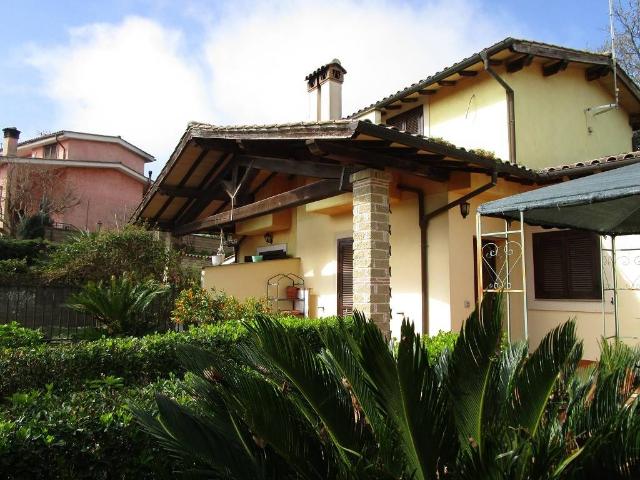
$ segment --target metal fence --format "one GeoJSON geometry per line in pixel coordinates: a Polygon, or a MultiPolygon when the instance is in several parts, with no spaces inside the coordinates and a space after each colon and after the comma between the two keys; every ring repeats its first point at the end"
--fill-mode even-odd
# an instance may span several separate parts
{"type": "MultiPolygon", "coordinates": [[[[89,330],[93,330],[101,326],[93,316],[74,311],[66,306],[70,296],[79,290],[73,287],[57,287],[49,286],[45,287],[23,286],[0,286],[0,324],[8,323],[14,321],[27,328],[40,329],[48,340],[64,340],[80,338],[89,330]]],[[[156,300],[140,319],[142,323],[148,323],[150,331],[165,331],[171,328],[170,314],[175,296],[172,292],[172,294],[156,300]]]]}

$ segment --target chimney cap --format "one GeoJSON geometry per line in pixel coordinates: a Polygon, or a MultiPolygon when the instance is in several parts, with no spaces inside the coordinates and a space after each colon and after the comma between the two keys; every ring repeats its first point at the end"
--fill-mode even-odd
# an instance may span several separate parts
{"type": "Polygon", "coordinates": [[[326,74],[332,66],[343,75],[347,73],[346,69],[342,66],[340,60],[335,58],[330,62],[319,67],[315,70],[306,76],[305,79],[310,85],[314,83],[320,77],[326,77],[326,74]]]}
{"type": "Polygon", "coordinates": [[[19,139],[19,136],[21,132],[15,127],[8,127],[3,129],[4,137],[5,138],[10,138],[19,139]]]}

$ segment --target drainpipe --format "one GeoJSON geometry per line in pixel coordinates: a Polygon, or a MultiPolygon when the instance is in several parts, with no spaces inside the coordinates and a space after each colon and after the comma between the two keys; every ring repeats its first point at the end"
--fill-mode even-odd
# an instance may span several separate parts
{"type": "Polygon", "coordinates": [[[421,278],[421,292],[422,330],[424,336],[425,332],[428,336],[429,319],[428,296],[427,255],[427,224],[425,220],[426,213],[425,212],[425,194],[423,190],[415,187],[399,184],[397,189],[404,191],[415,193],[418,199],[418,216],[420,231],[420,248],[421,278]]]}
{"type": "Polygon", "coordinates": [[[63,152],[63,159],[65,159],[67,158],[67,154],[66,149],[62,143],[58,140],[59,135],[56,135],[55,138],[56,143],[62,148],[63,152]]]}
{"type": "Polygon", "coordinates": [[[427,214],[425,212],[426,205],[425,194],[421,189],[405,185],[399,184],[397,189],[415,193],[418,198],[418,215],[420,231],[421,257],[421,284],[422,306],[422,333],[428,335],[429,329],[429,311],[428,270],[427,239],[428,225],[431,219],[449,210],[494,187],[497,183],[498,178],[497,171],[493,171],[491,175],[491,179],[487,184],[483,185],[463,196],[427,214]]]}
{"type": "Polygon", "coordinates": [[[514,91],[504,79],[492,68],[486,51],[482,51],[480,55],[484,63],[484,69],[505,89],[507,100],[508,126],[509,158],[511,164],[517,164],[516,149],[515,115],[514,96],[514,91]]]}

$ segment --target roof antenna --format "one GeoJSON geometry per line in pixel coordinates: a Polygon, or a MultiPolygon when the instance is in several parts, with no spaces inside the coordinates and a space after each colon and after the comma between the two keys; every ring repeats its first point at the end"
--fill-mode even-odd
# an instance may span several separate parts
{"type": "MultiPolygon", "coordinates": [[[[613,0],[609,0],[609,15],[611,50],[611,64],[613,75],[613,85],[614,89],[615,103],[607,104],[588,108],[585,110],[585,114],[589,114],[594,117],[601,114],[618,108],[619,104],[619,91],[617,83],[617,64],[615,46],[615,35],[613,9],[613,0]]],[[[592,131],[591,127],[588,127],[589,133],[592,131]]]]}

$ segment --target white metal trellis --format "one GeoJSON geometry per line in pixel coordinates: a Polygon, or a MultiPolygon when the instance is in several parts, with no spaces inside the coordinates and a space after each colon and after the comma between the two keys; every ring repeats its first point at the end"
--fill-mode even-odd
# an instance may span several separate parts
{"type": "Polygon", "coordinates": [[[608,339],[613,337],[618,338],[629,338],[638,339],[637,336],[626,337],[620,335],[620,327],[619,298],[618,293],[621,291],[640,291],[640,277],[627,281],[624,285],[620,286],[618,282],[618,263],[625,265],[633,264],[640,267],[640,247],[636,248],[617,248],[616,243],[616,235],[611,236],[611,247],[606,246],[606,236],[600,236],[601,276],[603,337],[608,339]],[[605,293],[610,291],[612,295],[614,326],[614,336],[607,335],[606,306],[607,301],[605,293]],[[611,269],[611,279],[609,279],[607,269],[609,265],[611,269]]]}
{"type": "Polygon", "coordinates": [[[476,262],[478,297],[480,303],[485,293],[500,292],[505,295],[506,307],[506,325],[509,342],[512,336],[511,313],[511,295],[522,295],[524,337],[528,341],[528,316],[525,241],[523,213],[520,212],[519,228],[513,228],[510,221],[504,220],[504,230],[483,232],[482,217],[480,213],[476,213],[476,262]],[[522,284],[520,288],[514,288],[513,273],[516,268],[520,268],[522,284]],[[485,289],[483,268],[487,268],[491,276],[490,281],[485,289]],[[504,245],[498,245],[495,241],[484,244],[483,239],[504,240],[504,245]],[[515,236],[517,240],[511,240],[515,236]]]}

